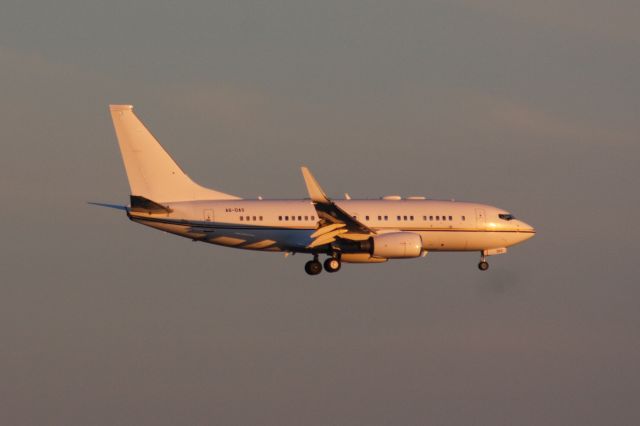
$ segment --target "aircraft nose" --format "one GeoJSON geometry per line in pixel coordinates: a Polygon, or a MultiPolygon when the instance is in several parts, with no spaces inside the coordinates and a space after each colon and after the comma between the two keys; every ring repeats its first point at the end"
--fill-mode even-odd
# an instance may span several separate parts
{"type": "Polygon", "coordinates": [[[534,227],[522,221],[519,221],[518,228],[519,231],[524,232],[530,234],[529,238],[533,237],[536,233],[536,231],[534,227]]]}

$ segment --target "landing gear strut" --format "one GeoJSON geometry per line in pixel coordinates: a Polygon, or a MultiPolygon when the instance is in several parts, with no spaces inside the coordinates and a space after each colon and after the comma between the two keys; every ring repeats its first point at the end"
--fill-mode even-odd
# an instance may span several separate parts
{"type": "Polygon", "coordinates": [[[486,256],[483,254],[478,265],[478,267],[481,271],[485,271],[489,269],[489,264],[486,260],[486,256]]]}
{"type": "Polygon", "coordinates": [[[305,270],[307,274],[311,275],[315,275],[319,274],[322,270],[322,265],[318,260],[318,256],[316,255],[315,254],[313,260],[306,262],[305,266],[305,270]]]}
{"type": "Polygon", "coordinates": [[[331,273],[336,272],[341,269],[341,262],[338,258],[334,257],[330,257],[325,260],[324,264],[324,268],[326,271],[331,273]]]}

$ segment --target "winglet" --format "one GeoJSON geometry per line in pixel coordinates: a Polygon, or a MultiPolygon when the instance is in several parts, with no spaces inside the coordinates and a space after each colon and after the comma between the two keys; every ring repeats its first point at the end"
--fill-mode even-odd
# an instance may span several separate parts
{"type": "Polygon", "coordinates": [[[302,165],[301,169],[307,188],[309,195],[315,206],[323,231],[321,234],[315,233],[316,239],[312,244],[308,246],[310,248],[332,242],[338,235],[348,231],[351,232],[370,235],[376,232],[359,221],[329,199],[307,167],[302,165]],[[331,228],[332,224],[344,224],[347,229],[337,228],[331,228]],[[324,233],[326,225],[331,232],[324,233]]]}
{"type": "Polygon", "coordinates": [[[310,171],[305,165],[301,167],[302,174],[306,184],[309,195],[312,201],[319,203],[329,203],[330,201],[326,194],[322,189],[317,181],[310,171]]]}

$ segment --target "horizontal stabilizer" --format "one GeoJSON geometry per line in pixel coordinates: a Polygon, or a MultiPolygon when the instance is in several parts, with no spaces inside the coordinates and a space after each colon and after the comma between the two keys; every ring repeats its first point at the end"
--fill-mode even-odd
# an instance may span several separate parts
{"type": "Polygon", "coordinates": [[[87,204],[103,207],[115,209],[120,210],[127,211],[127,206],[121,205],[112,204],[93,202],[87,202],[87,204]]]}

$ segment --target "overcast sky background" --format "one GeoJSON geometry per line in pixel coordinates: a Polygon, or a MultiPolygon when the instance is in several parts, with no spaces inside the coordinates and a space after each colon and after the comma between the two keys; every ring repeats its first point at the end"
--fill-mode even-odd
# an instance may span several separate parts
{"type": "Polygon", "coordinates": [[[633,1],[558,0],[551,2],[493,0],[399,1],[81,1],[31,2],[4,0],[0,9],[0,190],[3,222],[0,255],[0,423],[8,425],[173,425],[177,424],[266,425],[628,425],[640,423],[640,291],[638,281],[640,119],[640,3],[633,1]],[[507,209],[538,229],[537,237],[491,260],[490,272],[477,271],[478,254],[431,254],[427,258],[376,265],[345,265],[340,273],[309,278],[302,269],[307,257],[237,251],[193,242],[130,223],[120,212],[88,206],[85,201],[127,203],[129,190],[108,112],[108,103],[129,103],[181,166],[199,183],[245,197],[303,198],[306,194],[298,165],[307,163],[330,195],[364,197],[399,194],[484,202],[507,209]]]}

